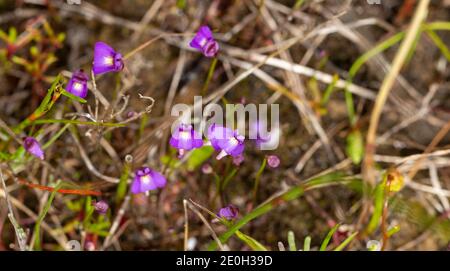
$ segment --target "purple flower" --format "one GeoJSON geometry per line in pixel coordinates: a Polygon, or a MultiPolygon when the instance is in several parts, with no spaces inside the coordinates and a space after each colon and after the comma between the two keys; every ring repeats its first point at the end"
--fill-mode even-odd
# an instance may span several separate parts
{"type": "Polygon", "coordinates": [[[123,59],[121,54],[116,52],[114,49],[105,43],[101,42],[95,42],[94,54],[93,69],[94,75],[101,74],[109,72],[116,72],[121,71],[124,67],[123,59]]]}
{"type": "Polygon", "coordinates": [[[179,155],[182,156],[184,152],[192,149],[199,148],[203,146],[203,141],[200,135],[194,130],[192,125],[180,124],[173,132],[170,141],[169,140],[170,145],[179,150],[179,155]]]}
{"type": "Polygon", "coordinates": [[[231,220],[237,217],[239,210],[236,206],[230,204],[230,205],[220,209],[218,215],[221,218],[228,219],[226,220],[231,220]]]}
{"type": "Polygon", "coordinates": [[[280,160],[278,156],[274,155],[271,155],[267,156],[267,161],[268,165],[272,168],[277,168],[280,164],[280,160]]]}
{"type": "Polygon", "coordinates": [[[220,152],[217,158],[219,160],[225,156],[230,155],[234,157],[239,156],[244,150],[244,137],[238,134],[237,130],[234,131],[228,128],[215,124],[214,124],[209,127],[208,132],[208,139],[210,140],[211,144],[214,148],[220,152]]]}
{"type": "Polygon", "coordinates": [[[150,190],[155,190],[159,188],[163,188],[166,184],[166,178],[161,174],[147,167],[143,167],[135,171],[135,175],[134,180],[131,187],[131,191],[133,194],[144,193],[150,190]]]}
{"type": "Polygon", "coordinates": [[[209,57],[215,57],[217,54],[219,50],[219,45],[216,40],[215,40],[211,31],[209,27],[207,26],[201,26],[200,28],[192,40],[191,39],[190,45],[191,47],[196,49],[203,53],[204,56],[209,57]]]}
{"type": "Polygon", "coordinates": [[[97,202],[93,202],[94,209],[99,213],[102,214],[106,214],[107,210],[108,210],[109,206],[105,201],[101,200],[97,202]]]}
{"type": "Polygon", "coordinates": [[[24,140],[24,147],[26,151],[42,160],[44,160],[44,153],[40,145],[37,140],[32,137],[26,137],[24,140]]]}
{"type": "Polygon", "coordinates": [[[72,76],[68,83],[66,87],[66,90],[70,93],[79,97],[84,98],[87,96],[87,84],[88,76],[80,69],[72,74],[72,76]]]}

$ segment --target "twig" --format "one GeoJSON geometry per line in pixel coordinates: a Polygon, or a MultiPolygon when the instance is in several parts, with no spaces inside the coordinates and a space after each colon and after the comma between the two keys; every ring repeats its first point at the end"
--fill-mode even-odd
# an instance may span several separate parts
{"type": "Polygon", "coordinates": [[[93,92],[96,99],[96,103],[95,116],[96,120],[98,117],[98,101],[100,101],[105,108],[106,109],[108,109],[110,107],[110,103],[108,101],[103,95],[100,91],[98,91],[95,78],[93,71],[91,71],[92,88],[91,91],[93,92]]]}
{"type": "Polygon", "coordinates": [[[399,73],[419,32],[421,23],[425,20],[430,0],[421,0],[405,38],[401,45],[400,49],[396,55],[390,72],[388,73],[383,82],[376,100],[370,119],[370,123],[366,139],[366,150],[363,168],[364,179],[369,183],[373,185],[375,182],[375,175],[373,167],[373,156],[375,152],[376,133],[383,107],[399,73]]]}
{"type": "Polygon", "coordinates": [[[131,197],[129,193],[124,199],[111,227],[108,235],[105,239],[103,243],[102,248],[104,251],[107,247],[108,248],[115,233],[119,227],[122,219],[129,204],[131,197]]]}
{"type": "Polygon", "coordinates": [[[74,129],[71,129],[71,133],[72,137],[77,145],[81,156],[88,169],[96,176],[108,182],[113,183],[119,183],[119,179],[104,175],[97,170],[92,163],[83,147],[80,142],[78,137],[73,130],[74,129]]]}
{"type": "Polygon", "coordinates": [[[184,251],[188,251],[188,247],[189,229],[189,224],[188,220],[187,205],[188,203],[186,199],[183,199],[184,217],[185,221],[184,228],[184,251]]]}
{"type": "Polygon", "coordinates": [[[157,13],[160,8],[164,2],[164,0],[158,0],[154,1],[141,20],[138,28],[132,36],[131,39],[133,41],[137,40],[140,35],[145,28],[150,22],[152,19],[157,13]]]}
{"type": "Polygon", "coordinates": [[[210,232],[213,238],[217,244],[221,251],[222,249],[222,251],[226,250],[222,243],[214,231],[211,226],[206,219],[197,209],[197,204],[195,205],[191,203],[193,203],[192,199],[190,202],[186,201],[186,203],[191,210],[199,217],[208,229],[210,232]]]}
{"type": "Polygon", "coordinates": [[[15,231],[16,237],[21,251],[26,251],[27,249],[27,244],[26,246],[27,240],[27,236],[25,232],[20,226],[14,216],[14,215],[11,203],[9,197],[5,181],[3,176],[3,172],[1,168],[0,169],[0,175],[3,187],[4,188],[5,200],[7,202],[8,212],[8,217],[15,231]]]}
{"type": "MultiPolygon", "coordinates": [[[[431,152],[448,133],[450,130],[450,121],[444,126],[443,126],[433,139],[429,146],[425,149],[424,154],[427,154],[431,152]]],[[[411,168],[409,172],[408,177],[411,179],[413,179],[417,172],[426,155],[424,155],[417,160],[411,168]]]]}

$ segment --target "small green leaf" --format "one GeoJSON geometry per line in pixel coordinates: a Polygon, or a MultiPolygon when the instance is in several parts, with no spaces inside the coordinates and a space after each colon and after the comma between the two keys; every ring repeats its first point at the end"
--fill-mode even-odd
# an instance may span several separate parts
{"type": "Polygon", "coordinates": [[[39,54],[39,50],[36,46],[32,46],[30,49],[30,53],[32,57],[37,57],[39,54]]]}
{"type": "Polygon", "coordinates": [[[193,171],[194,170],[205,162],[206,160],[210,158],[214,151],[214,148],[210,146],[203,146],[203,147],[196,149],[192,151],[190,156],[187,161],[187,167],[189,171],[193,171]]]}
{"type": "Polygon", "coordinates": [[[9,37],[4,31],[0,29],[0,39],[7,43],[9,42],[9,37]]]}
{"type": "Polygon", "coordinates": [[[59,33],[57,36],[57,41],[61,43],[65,40],[66,36],[65,33],[59,33]]]}
{"type": "Polygon", "coordinates": [[[177,8],[184,10],[186,7],[186,0],[177,0],[176,4],[177,8]]]}
{"type": "Polygon", "coordinates": [[[387,234],[388,238],[389,238],[396,233],[400,231],[400,227],[397,225],[394,226],[388,229],[387,234]]]}
{"type": "Polygon", "coordinates": [[[305,0],[296,0],[295,4],[293,8],[295,10],[300,9],[303,4],[304,4],[305,0]]]}
{"type": "Polygon", "coordinates": [[[9,40],[11,43],[15,43],[15,42],[17,38],[17,31],[15,27],[11,27],[9,30],[9,40]]]}
{"type": "Polygon", "coordinates": [[[355,165],[359,165],[363,157],[364,151],[364,147],[363,138],[361,132],[358,130],[353,130],[347,137],[347,142],[346,151],[347,155],[352,161],[355,165]]]}
{"type": "Polygon", "coordinates": [[[17,56],[13,56],[11,60],[12,60],[13,63],[23,66],[27,66],[28,64],[27,60],[23,58],[17,56]]]}

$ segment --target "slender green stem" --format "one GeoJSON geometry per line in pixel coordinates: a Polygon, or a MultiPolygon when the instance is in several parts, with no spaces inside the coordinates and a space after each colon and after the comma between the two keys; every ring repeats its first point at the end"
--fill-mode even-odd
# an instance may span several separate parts
{"type": "Polygon", "coordinates": [[[264,158],[264,159],[259,169],[256,174],[255,178],[253,194],[253,202],[256,203],[257,197],[257,193],[259,186],[260,178],[266,166],[267,162],[267,158],[264,158]]]}
{"type": "Polygon", "coordinates": [[[345,99],[347,110],[349,117],[349,119],[351,126],[354,126],[356,122],[355,109],[354,110],[353,96],[351,92],[346,89],[345,92],[345,99]]]}
{"type": "Polygon", "coordinates": [[[427,30],[426,32],[427,34],[434,43],[445,57],[446,57],[447,61],[449,61],[450,63],[450,52],[449,48],[445,45],[444,41],[432,30],[427,30]]]}
{"type": "Polygon", "coordinates": [[[226,188],[228,184],[236,174],[238,170],[238,168],[234,168],[224,179],[221,185],[221,191],[222,191],[226,188]]]}
{"type": "Polygon", "coordinates": [[[28,117],[24,120],[17,126],[13,129],[15,133],[20,133],[23,129],[29,125],[34,121],[49,112],[60,96],[64,91],[62,85],[64,81],[60,73],[56,78],[52,84],[43,100],[37,109],[28,117]]]}
{"type": "MultiPolygon", "coordinates": [[[[120,204],[125,197],[127,192],[128,183],[128,179],[130,174],[132,165],[132,161],[125,161],[122,171],[122,174],[121,174],[119,183],[117,187],[115,200],[116,206],[120,206],[120,204]]],[[[169,160],[169,164],[170,166],[170,162],[169,160]]]]}
{"type": "Polygon", "coordinates": [[[34,229],[35,242],[34,243],[34,250],[41,250],[40,230],[40,226],[46,215],[48,211],[49,210],[58,190],[62,187],[63,184],[60,180],[56,185],[43,209],[36,222],[34,229]]]}
{"type": "Polygon", "coordinates": [[[59,123],[69,124],[82,125],[100,126],[107,127],[123,127],[127,126],[125,124],[115,123],[106,123],[90,121],[82,121],[66,119],[43,119],[39,120],[35,120],[29,124],[40,124],[59,123]]]}
{"type": "Polygon", "coordinates": [[[321,106],[325,106],[328,102],[335,88],[336,84],[339,80],[339,77],[336,73],[333,77],[333,81],[328,86],[324,93],[322,98],[321,101],[321,106]]]}
{"type": "Polygon", "coordinates": [[[70,123],[67,123],[64,127],[59,130],[52,138],[43,145],[43,148],[44,150],[51,146],[65,131],[69,127],[70,123]]]}
{"type": "Polygon", "coordinates": [[[205,95],[208,89],[210,81],[211,81],[213,75],[216,68],[217,62],[218,62],[218,58],[214,58],[212,61],[210,66],[209,69],[206,81],[205,82],[201,91],[202,96],[205,95]]]}

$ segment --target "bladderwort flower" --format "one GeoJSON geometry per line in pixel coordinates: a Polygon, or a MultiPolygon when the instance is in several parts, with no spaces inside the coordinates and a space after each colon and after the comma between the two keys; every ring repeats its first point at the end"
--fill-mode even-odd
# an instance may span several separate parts
{"type": "Polygon", "coordinates": [[[183,156],[185,152],[193,149],[203,147],[203,141],[201,135],[194,129],[192,125],[180,124],[173,132],[171,138],[169,142],[171,146],[178,149],[179,157],[183,156]]]}
{"type": "Polygon", "coordinates": [[[269,166],[269,167],[273,168],[277,168],[280,164],[280,160],[278,156],[274,155],[268,155],[267,158],[267,163],[269,166]]]}
{"type": "Polygon", "coordinates": [[[109,209],[109,205],[103,200],[101,200],[97,202],[93,202],[94,209],[100,214],[106,214],[107,210],[109,209]]]}
{"type": "Polygon", "coordinates": [[[193,48],[198,50],[203,53],[204,56],[207,57],[211,58],[216,56],[219,50],[219,45],[216,40],[215,40],[211,31],[209,27],[207,26],[201,26],[200,28],[192,40],[191,39],[190,46],[193,48]]]}
{"type": "Polygon", "coordinates": [[[239,212],[239,209],[235,206],[230,204],[230,205],[220,209],[218,214],[217,215],[221,218],[223,218],[227,220],[232,220],[236,218],[239,212]]]}
{"type": "Polygon", "coordinates": [[[42,160],[44,160],[44,153],[39,143],[35,138],[31,137],[27,137],[23,139],[24,145],[24,147],[26,151],[42,160]]]}
{"type": "Polygon", "coordinates": [[[244,142],[245,136],[239,135],[237,130],[233,131],[234,130],[216,124],[212,124],[208,130],[208,137],[214,149],[220,152],[216,158],[219,160],[228,155],[230,155],[234,157],[238,156],[243,153],[245,147],[244,142]]]}
{"type": "Polygon", "coordinates": [[[121,54],[117,52],[110,46],[103,42],[96,42],[94,49],[94,55],[93,68],[92,68],[94,75],[102,74],[109,72],[116,72],[120,71],[124,68],[124,64],[123,59],[121,54]]]}
{"type": "Polygon", "coordinates": [[[147,167],[143,167],[135,171],[134,181],[132,182],[131,191],[134,194],[144,193],[151,190],[156,190],[156,189],[165,187],[167,181],[165,177],[161,174],[147,167]]]}
{"type": "Polygon", "coordinates": [[[84,73],[82,69],[79,70],[74,72],[66,87],[66,89],[68,92],[81,98],[85,98],[87,95],[88,90],[87,86],[88,76],[84,73]]]}

